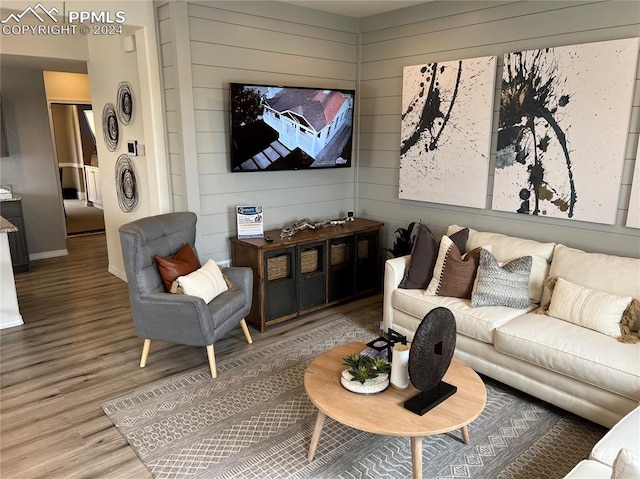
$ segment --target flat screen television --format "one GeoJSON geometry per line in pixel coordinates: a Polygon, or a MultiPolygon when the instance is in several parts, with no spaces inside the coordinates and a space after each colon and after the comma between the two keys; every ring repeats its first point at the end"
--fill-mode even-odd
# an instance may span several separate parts
{"type": "Polygon", "coordinates": [[[353,90],[230,83],[231,157],[231,172],[306,170],[322,168],[347,168],[351,166],[353,129],[354,101],[355,94],[353,90]]]}

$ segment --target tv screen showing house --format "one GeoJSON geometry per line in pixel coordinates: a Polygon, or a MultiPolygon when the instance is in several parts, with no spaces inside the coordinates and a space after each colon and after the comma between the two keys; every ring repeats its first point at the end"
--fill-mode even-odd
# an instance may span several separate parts
{"type": "Polygon", "coordinates": [[[288,170],[302,170],[320,168],[351,167],[354,105],[355,91],[351,90],[230,83],[231,155],[231,171],[238,172],[288,170]]]}

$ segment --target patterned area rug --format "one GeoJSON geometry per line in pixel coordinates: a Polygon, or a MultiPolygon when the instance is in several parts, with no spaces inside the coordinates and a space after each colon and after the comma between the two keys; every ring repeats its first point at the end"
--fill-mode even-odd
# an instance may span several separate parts
{"type": "MultiPolygon", "coordinates": [[[[408,478],[412,475],[410,442],[408,438],[378,436],[352,429],[327,418],[313,462],[309,463],[306,456],[317,412],[304,393],[303,378],[306,365],[320,353],[340,344],[375,339],[380,319],[379,307],[372,307],[300,333],[292,332],[272,343],[255,345],[250,350],[218,362],[218,379],[212,380],[206,367],[101,404],[105,412],[156,478],[408,478]]],[[[487,386],[488,398],[485,410],[469,427],[471,442],[468,446],[459,439],[459,432],[423,438],[423,476],[431,478],[515,478],[520,479],[561,478],[580,460],[586,457],[593,446],[607,431],[603,428],[487,378],[483,378],[487,386]]],[[[380,420],[384,421],[384,411],[380,411],[380,420]]]]}

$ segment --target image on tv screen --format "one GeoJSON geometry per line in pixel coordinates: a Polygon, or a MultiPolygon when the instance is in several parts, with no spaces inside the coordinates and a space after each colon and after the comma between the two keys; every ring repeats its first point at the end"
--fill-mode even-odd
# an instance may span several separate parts
{"type": "Polygon", "coordinates": [[[231,153],[231,171],[238,172],[285,170],[298,170],[318,168],[351,167],[354,101],[354,90],[349,90],[310,88],[230,83],[231,153]]]}

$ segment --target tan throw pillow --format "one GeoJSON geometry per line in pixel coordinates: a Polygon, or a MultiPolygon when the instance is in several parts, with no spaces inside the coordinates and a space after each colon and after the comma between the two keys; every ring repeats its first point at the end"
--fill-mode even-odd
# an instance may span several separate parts
{"type": "Polygon", "coordinates": [[[181,249],[171,257],[164,257],[157,255],[155,257],[159,273],[161,277],[165,290],[169,292],[175,279],[181,276],[186,275],[200,268],[201,264],[195,252],[189,243],[185,243],[181,249]]]}
{"type": "Polygon", "coordinates": [[[463,258],[458,248],[450,238],[445,235],[441,241],[438,256],[434,270],[433,277],[424,294],[431,295],[445,296],[470,299],[479,262],[481,248],[479,247],[467,253],[463,258]]]}
{"type": "Polygon", "coordinates": [[[207,303],[222,293],[229,289],[225,280],[224,276],[216,263],[212,260],[208,260],[201,268],[185,276],[178,277],[174,282],[169,292],[200,297],[207,303]]]}
{"type": "Polygon", "coordinates": [[[575,284],[558,276],[555,282],[547,314],[554,317],[618,338],[621,333],[621,323],[623,315],[634,299],[630,296],[621,296],[591,289],[575,284]]]}

